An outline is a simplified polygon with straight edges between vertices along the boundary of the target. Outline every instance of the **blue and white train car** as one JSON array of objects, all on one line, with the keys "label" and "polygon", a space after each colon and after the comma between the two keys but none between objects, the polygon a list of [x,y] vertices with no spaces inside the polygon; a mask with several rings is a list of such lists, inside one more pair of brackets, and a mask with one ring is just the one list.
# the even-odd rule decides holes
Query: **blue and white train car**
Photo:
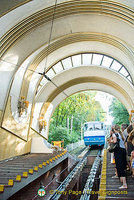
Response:
[{"label": "blue and white train car", "polygon": [[91,146],[96,145],[101,146],[105,144],[105,143],[106,127],[104,123],[103,122],[95,121],[90,121],[92,122],[88,122],[84,123],[84,142],[86,146]]}]

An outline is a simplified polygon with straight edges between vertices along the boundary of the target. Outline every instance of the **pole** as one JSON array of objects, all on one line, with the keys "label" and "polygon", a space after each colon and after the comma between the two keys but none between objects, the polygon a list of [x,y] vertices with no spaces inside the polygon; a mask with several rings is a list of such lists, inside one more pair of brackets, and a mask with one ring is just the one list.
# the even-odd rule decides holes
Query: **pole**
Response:
[{"label": "pole", "polygon": [[71,133],[72,135],[73,123],[73,116],[72,114],[71,121]]},{"label": "pole", "polygon": [[67,134],[69,134],[69,116],[67,119]]},{"label": "pole", "polygon": [[81,140],[83,140],[83,125],[81,121]]}]

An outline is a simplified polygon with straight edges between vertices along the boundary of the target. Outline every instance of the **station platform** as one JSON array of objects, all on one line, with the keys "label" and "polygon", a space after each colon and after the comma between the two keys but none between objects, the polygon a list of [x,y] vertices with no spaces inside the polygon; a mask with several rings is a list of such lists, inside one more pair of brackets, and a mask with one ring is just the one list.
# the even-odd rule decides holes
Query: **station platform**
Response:
[{"label": "station platform", "polygon": [[7,199],[14,194],[42,175],[56,166],[63,161],[68,157],[68,154],[66,150],[62,151],[61,151],[50,153],[31,153],[29,154],[16,157],[6,160],[0,161],[0,200],[4,200]]},{"label": "station platform", "polygon": [[115,175],[115,165],[113,164],[111,164],[111,154],[106,150],[104,150],[103,162],[102,167],[101,176],[99,192],[99,196],[98,199],[101,200],[117,200],[115,199],[124,200],[134,200],[134,178],[130,177],[132,176],[127,175],[127,182],[128,188],[126,189],[119,189],[120,185],[121,187],[121,183],[119,179],[120,178],[113,178],[111,177]]}]

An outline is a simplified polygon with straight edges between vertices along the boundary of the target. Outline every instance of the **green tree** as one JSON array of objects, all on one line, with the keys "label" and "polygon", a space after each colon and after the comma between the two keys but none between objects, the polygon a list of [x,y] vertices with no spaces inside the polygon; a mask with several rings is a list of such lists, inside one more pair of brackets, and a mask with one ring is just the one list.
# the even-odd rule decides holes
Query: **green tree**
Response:
[{"label": "green tree", "polygon": [[[97,92],[89,91],[84,91],[86,92],[82,92],[72,95],[73,96],[67,98],[58,106],[53,114],[49,132],[50,132],[49,137],[49,141],[54,140],[63,140],[61,139],[65,137],[65,144],[66,144],[78,141],[81,137],[81,124],[82,124],[87,121],[105,121],[105,117],[106,115],[103,110],[99,102],[96,101],[95,98]],[[72,134],[68,134],[67,123],[68,118],[69,118],[69,122],[71,125],[71,119],[73,115],[73,127]],[[64,134],[61,134],[63,130]],[[69,132],[71,132],[70,129]]]},{"label": "green tree", "polygon": [[69,134],[67,134],[67,128],[65,127],[60,126],[56,127],[55,128],[52,124],[51,127],[51,129],[49,133],[48,143],[49,141],[51,143],[53,141],[63,141],[64,139],[64,144],[65,146],[71,142],[71,139]]},{"label": "green tree", "polygon": [[103,112],[103,110],[99,102],[95,101],[95,98],[96,92],[86,91],[87,92],[83,92],[75,94],[70,97],[66,98],[56,109],[52,116],[54,125],[56,126],[63,125],[61,126],[66,126],[66,122],[68,117],[69,117],[71,121],[72,114],[76,120],[77,118],[77,121],[82,121],[84,124],[84,121],[93,121],[97,120],[104,121],[105,119],[105,115]]},{"label": "green tree", "polygon": [[53,141],[63,141],[64,139],[64,145],[66,148],[67,144],[72,143],[73,143],[77,142],[80,138],[79,134],[77,132],[73,131],[72,134],[71,136],[71,134],[67,134],[67,129],[66,127],[58,126],[56,127],[52,124],[51,124],[48,141],[49,142],[51,143]]},{"label": "green tree", "polygon": [[125,107],[118,99],[114,98],[113,98],[112,102],[109,108],[110,113],[111,113],[112,118],[113,116],[113,124],[115,124],[122,125],[120,124],[125,123],[129,124],[129,114],[126,108]]}]

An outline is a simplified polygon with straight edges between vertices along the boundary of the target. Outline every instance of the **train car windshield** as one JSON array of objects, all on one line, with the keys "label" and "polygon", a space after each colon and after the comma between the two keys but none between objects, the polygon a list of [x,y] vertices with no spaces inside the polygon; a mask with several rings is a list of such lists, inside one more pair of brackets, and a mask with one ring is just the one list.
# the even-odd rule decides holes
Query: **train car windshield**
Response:
[{"label": "train car windshield", "polygon": [[84,126],[84,131],[89,131],[100,130],[104,130],[105,128],[104,123],[99,122],[101,123],[94,123],[88,122],[90,123],[85,123]]}]

